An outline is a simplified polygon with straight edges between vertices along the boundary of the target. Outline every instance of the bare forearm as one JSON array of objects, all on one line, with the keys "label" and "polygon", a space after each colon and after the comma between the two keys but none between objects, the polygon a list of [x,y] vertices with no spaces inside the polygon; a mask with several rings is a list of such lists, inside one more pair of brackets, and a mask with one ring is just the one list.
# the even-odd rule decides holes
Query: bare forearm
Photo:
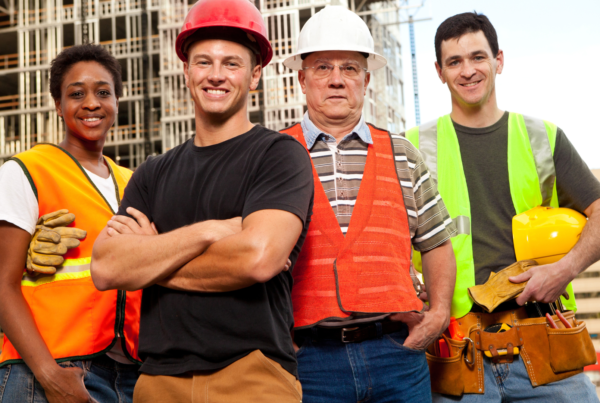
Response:
[{"label": "bare forearm", "polygon": [[172,289],[203,292],[222,292],[231,291],[247,287],[257,283],[266,282],[282,271],[293,248],[302,230],[303,223],[294,215],[288,212],[277,210],[262,210],[251,214],[244,220],[242,232],[225,237],[214,243],[202,254],[158,284]]},{"label": "bare forearm", "polygon": [[450,314],[451,302],[454,290],[456,278],[456,263],[450,239],[439,246],[429,251],[422,253],[423,273],[427,290],[427,294],[429,298],[431,311],[442,313]]},{"label": "bare forearm", "polygon": [[106,234],[106,228],[98,238],[94,247],[91,272],[96,287],[101,290],[114,289],[135,290],[147,287],[166,277],[204,251],[213,242],[209,234],[202,231],[199,223],[164,234],[151,236],[150,235],[124,234],[111,237]]},{"label": "bare forearm", "polygon": [[588,207],[585,212],[588,217],[588,221],[583,230],[579,240],[573,248],[560,262],[566,270],[570,271],[572,279],[586,269],[592,264],[600,259],[600,200],[597,200]]},{"label": "bare forearm", "polygon": [[288,256],[282,256],[280,262],[266,256],[273,255],[268,251],[264,251],[259,243],[255,242],[245,234],[241,233],[223,239],[213,244],[201,255],[195,258],[161,282],[159,284],[172,289],[203,292],[226,292],[245,288],[259,282],[267,281],[279,272]]}]

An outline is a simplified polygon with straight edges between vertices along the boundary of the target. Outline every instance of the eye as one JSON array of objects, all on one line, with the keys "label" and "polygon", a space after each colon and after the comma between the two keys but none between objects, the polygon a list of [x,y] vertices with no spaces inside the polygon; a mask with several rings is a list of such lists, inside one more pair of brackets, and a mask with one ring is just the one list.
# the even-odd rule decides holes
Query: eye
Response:
[{"label": "eye", "polygon": [[325,64],[320,64],[315,67],[315,70],[325,71],[329,70],[329,65]]},{"label": "eye", "polygon": [[109,91],[107,90],[101,90],[97,93],[101,96],[109,96],[111,95]]},{"label": "eye", "polygon": [[359,71],[358,67],[356,66],[350,65],[346,65],[348,66],[344,66],[344,70],[346,70],[348,72],[354,73]]},{"label": "eye", "polygon": [[72,93],[71,92],[70,97],[71,97],[75,98],[80,97],[84,94],[80,91],[77,91]]},{"label": "eye", "polygon": [[454,66],[458,65],[459,62],[456,60],[453,61],[448,64],[450,66]]},{"label": "eye", "polygon": [[481,61],[485,59],[484,58],[483,56],[475,56],[475,60],[477,61]]}]

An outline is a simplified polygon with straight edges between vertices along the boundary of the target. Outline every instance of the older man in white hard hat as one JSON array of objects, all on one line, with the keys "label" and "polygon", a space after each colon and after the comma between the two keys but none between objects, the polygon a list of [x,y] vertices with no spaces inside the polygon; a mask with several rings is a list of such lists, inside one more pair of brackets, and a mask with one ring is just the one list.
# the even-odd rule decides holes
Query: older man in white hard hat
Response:
[{"label": "older man in white hard hat", "polygon": [[[450,239],[455,229],[419,152],[404,138],[367,124],[362,116],[364,96],[371,77],[368,71],[385,67],[386,59],[374,52],[374,42],[367,26],[356,14],[341,6],[328,6],[310,19],[301,30],[297,53],[284,61],[284,65],[298,72],[299,81],[307,100],[308,110],[301,123],[284,130],[305,145],[311,156],[315,186],[314,210],[306,240],[293,272],[295,284],[292,293],[299,376],[303,386],[304,402],[429,402],[431,398],[429,374],[424,351],[448,325],[456,267]],[[429,309],[419,299],[410,276],[411,246],[421,252],[430,303]]]}]

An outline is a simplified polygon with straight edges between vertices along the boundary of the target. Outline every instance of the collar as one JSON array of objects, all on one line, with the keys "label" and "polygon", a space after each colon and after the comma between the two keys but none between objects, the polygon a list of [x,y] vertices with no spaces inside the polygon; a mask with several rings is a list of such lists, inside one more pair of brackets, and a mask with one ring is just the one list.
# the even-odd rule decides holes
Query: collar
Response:
[{"label": "collar", "polygon": [[[310,119],[307,111],[304,115],[301,125],[306,143],[309,150],[314,146],[314,144],[321,135],[332,138],[333,136],[320,130]],[[365,122],[362,114],[358,123],[350,133],[345,136],[342,140],[343,141],[354,134],[358,135],[361,140],[368,144],[373,144],[373,143],[369,127]]]}]

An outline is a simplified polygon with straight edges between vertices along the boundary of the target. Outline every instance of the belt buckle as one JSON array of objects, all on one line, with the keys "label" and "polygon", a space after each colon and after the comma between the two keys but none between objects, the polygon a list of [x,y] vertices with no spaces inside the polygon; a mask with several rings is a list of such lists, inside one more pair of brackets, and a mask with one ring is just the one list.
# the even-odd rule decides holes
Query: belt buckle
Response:
[{"label": "belt buckle", "polygon": [[353,331],[359,329],[359,327],[353,327],[351,328],[342,328],[341,335],[341,339],[342,343],[351,343],[351,341],[347,341],[345,338],[346,336],[345,332],[348,331]]}]

